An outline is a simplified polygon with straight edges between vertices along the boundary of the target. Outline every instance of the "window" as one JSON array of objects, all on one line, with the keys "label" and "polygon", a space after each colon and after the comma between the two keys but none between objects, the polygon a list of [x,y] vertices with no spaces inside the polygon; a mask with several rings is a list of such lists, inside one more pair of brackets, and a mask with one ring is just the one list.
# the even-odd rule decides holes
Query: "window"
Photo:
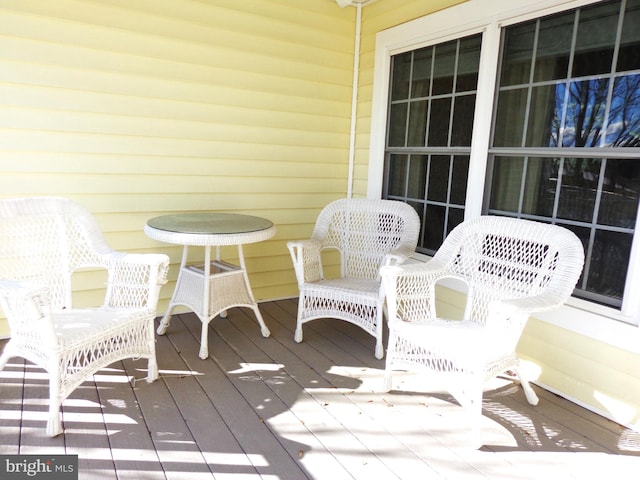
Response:
[{"label": "window", "polygon": [[481,36],[477,34],[469,37],[435,45],[398,55],[392,58],[392,81],[390,93],[384,197],[403,200],[412,205],[420,215],[422,228],[419,248],[426,253],[434,253],[450,230],[463,220],[470,151],[472,126],[477,89]]},{"label": "window", "polygon": [[[638,324],[639,301],[626,293],[634,283],[640,283],[640,272],[634,270],[634,239],[640,195],[640,0],[584,1],[582,7],[529,14],[525,21],[481,0],[472,1],[465,8],[485,18],[456,35],[446,30],[447,41],[439,41],[437,32],[412,47],[389,53],[389,88],[386,103],[386,140],[383,159],[382,197],[406,200],[421,214],[423,231],[418,250],[429,255],[437,249],[446,235],[465,215],[492,214],[513,216],[562,225],[574,231],[584,242],[586,265],[575,294],[582,299],[623,312],[626,321]],[[430,20],[434,31],[444,22],[446,12]],[[455,13],[450,13],[450,25],[456,25]],[[504,16],[499,22],[489,16]],[[524,10],[528,2],[520,1]]]},{"label": "window", "polygon": [[489,151],[490,179],[487,183],[488,214],[510,215],[558,224],[573,230],[581,239],[585,248],[586,264],[576,291],[577,296],[615,307],[621,307],[638,208],[640,185],[640,68],[640,0],[617,0],[565,12],[505,28],[503,34],[501,68],[494,123],[493,146]]}]

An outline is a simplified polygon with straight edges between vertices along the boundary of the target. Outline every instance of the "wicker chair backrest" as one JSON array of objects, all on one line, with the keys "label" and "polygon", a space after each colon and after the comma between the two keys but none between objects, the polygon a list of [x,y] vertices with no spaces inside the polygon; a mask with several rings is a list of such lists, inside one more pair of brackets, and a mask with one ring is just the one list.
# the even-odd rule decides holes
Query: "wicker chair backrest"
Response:
[{"label": "wicker chair backrest", "polygon": [[452,276],[462,279],[469,287],[468,302],[465,317],[482,324],[486,324],[490,303],[494,300],[512,299],[530,297],[544,293],[551,294],[563,299],[570,296],[582,269],[584,254],[583,246],[577,236],[567,229],[548,224],[505,217],[485,216],[464,222],[452,231],[436,254],[433,260],[442,263]]},{"label": "wicker chair backrest", "polygon": [[385,200],[350,199],[340,199],[329,204],[323,209],[318,217],[312,237],[320,241],[323,249],[337,249],[341,255],[342,277],[349,278],[374,279],[378,277],[380,268],[387,254],[403,245],[409,245],[412,251],[417,243],[420,223],[414,208],[404,202]]},{"label": "wicker chair backrest", "polygon": [[100,253],[108,249],[96,224],[89,212],[76,204],[61,198],[34,197],[29,199],[5,200],[0,203],[0,278],[12,280],[24,280],[39,284],[48,289],[52,307],[58,309],[71,307],[71,274],[79,268],[102,266]]}]

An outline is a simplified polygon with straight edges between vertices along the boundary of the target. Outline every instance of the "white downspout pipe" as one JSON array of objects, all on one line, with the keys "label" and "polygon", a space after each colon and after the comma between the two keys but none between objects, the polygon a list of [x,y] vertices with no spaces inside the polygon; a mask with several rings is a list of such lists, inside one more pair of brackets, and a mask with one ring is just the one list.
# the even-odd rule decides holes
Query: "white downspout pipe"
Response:
[{"label": "white downspout pipe", "polygon": [[355,37],[353,69],[352,92],[351,119],[350,127],[349,148],[348,178],[347,193],[347,198],[352,198],[353,194],[353,181],[355,161],[356,124],[357,120],[357,106],[359,86],[359,70],[361,31],[362,9],[362,3],[356,3],[356,14]]},{"label": "white downspout pipe", "polygon": [[359,71],[360,49],[361,33],[362,11],[363,6],[376,0],[336,0],[336,3],[342,8],[349,6],[356,6],[356,12],[355,39],[353,68],[352,91],[351,121],[350,128],[349,151],[347,198],[352,198],[353,192],[353,181],[355,158],[356,124],[357,120],[357,107],[359,84]]}]

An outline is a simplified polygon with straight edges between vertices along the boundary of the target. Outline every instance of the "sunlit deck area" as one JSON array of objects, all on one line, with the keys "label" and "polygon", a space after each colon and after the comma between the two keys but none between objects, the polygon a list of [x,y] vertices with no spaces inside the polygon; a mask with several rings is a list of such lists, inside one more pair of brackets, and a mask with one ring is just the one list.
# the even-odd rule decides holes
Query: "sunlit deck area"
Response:
[{"label": "sunlit deck area", "polygon": [[393,392],[380,393],[384,361],[373,358],[374,339],[349,323],[320,320],[306,324],[301,345],[292,340],[297,306],[293,299],[263,303],[260,307],[272,337],[263,338],[250,310],[232,309],[226,319],[216,318],[209,326],[209,359],[198,359],[200,323],[193,314],[175,315],[167,334],[157,338],[157,354],[161,378],[150,385],[144,382],[146,362],[129,361],[117,363],[95,375],[95,382],[86,382],[65,401],[63,416],[65,434],[55,438],[46,437],[47,381],[43,371],[14,358],[0,374],[0,454],[78,454],[79,478],[88,479],[331,479],[603,479],[636,479],[640,473],[640,435],[537,387],[541,404],[531,408],[519,386],[504,380],[484,398],[482,430],[483,448],[470,449],[466,414],[448,395],[430,392],[418,376],[410,374],[395,375]]}]

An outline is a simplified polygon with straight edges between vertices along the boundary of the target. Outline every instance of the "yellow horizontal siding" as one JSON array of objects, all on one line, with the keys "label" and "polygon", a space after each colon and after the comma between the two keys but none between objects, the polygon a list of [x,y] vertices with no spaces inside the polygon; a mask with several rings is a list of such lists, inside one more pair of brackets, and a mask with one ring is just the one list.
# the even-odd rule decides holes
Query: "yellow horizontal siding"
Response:
[{"label": "yellow horizontal siding", "polygon": [[[173,261],[170,284],[163,288],[160,309],[164,308],[172,290],[181,248],[149,240],[141,230],[149,218],[169,212],[215,210],[266,216],[279,227],[274,239],[245,247],[248,269],[256,298],[265,299],[296,295],[297,289],[285,241],[309,235],[320,207],[346,193],[353,49],[354,13],[325,0],[294,2],[287,0],[206,1],[188,0],[58,0],[0,0],[0,196],[62,195],[74,199],[94,213],[110,245],[121,250],[169,252]],[[92,305],[101,297],[98,272],[78,283],[78,302]],[[194,249],[194,260],[202,254]]]},{"label": "yellow horizontal siding", "polygon": [[623,424],[640,426],[640,383],[637,372],[640,371],[640,356],[628,352],[535,319],[530,319],[518,348],[522,358],[535,364],[540,370],[540,376],[537,381],[584,403],[592,406],[598,411]]}]

